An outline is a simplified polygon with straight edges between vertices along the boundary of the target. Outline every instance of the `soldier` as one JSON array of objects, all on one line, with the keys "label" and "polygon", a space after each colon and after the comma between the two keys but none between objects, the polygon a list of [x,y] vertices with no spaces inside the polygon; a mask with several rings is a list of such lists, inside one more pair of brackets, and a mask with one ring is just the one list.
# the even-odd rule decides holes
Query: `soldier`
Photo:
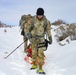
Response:
[{"label": "soldier", "polygon": [[[44,46],[45,38],[45,32],[47,34],[50,45],[52,43],[51,30],[50,32],[51,27],[50,23],[46,18],[44,15],[44,9],[42,8],[38,8],[35,16],[33,17],[28,25],[26,34],[25,34],[30,40],[32,47],[32,58],[33,64],[31,68],[31,69],[35,69],[38,68],[37,71],[38,73],[45,74],[44,70],[42,68],[44,61],[44,50],[47,48]],[[36,63],[36,59],[38,58],[38,63]]]},{"label": "soldier", "polygon": [[27,32],[25,31],[24,30],[24,26],[27,24],[28,20],[32,17],[29,13],[28,15],[22,15],[21,19],[19,23],[20,28],[22,29],[21,34],[22,36],[23,34],[23,40],[25,41],[24,46],[24,51],[26,54],[27,49],[27,45],[28,39],[24,34]]}]

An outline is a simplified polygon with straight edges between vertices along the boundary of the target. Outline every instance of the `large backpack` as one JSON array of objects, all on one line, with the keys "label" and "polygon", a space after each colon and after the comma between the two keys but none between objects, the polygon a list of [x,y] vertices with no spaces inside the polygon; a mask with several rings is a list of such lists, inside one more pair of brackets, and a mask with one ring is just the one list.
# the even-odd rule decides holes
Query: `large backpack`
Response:
[{"label": "large backpack", "polygon": [[29,14],[27,15],[22,15],[21,18],[19,25],[22,31],[21,30],[21,35],[25,36],[24,35],[24,28],[25,22],[26,24],[28,20],[32,18],[33,17]]},{"label": "large backpack", "polygon": [[23,29],[24,24],[26,21],[26,15],[22,15],[20,20],[19,23],[20,28]]}]

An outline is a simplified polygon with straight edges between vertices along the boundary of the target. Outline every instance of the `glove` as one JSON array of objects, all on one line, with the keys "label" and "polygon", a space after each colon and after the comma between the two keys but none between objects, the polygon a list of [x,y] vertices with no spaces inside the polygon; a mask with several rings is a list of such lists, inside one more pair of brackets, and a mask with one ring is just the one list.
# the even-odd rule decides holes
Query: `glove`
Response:
[{"label": "glove", "polygon": [[32,37],[30,33],[26,33],[25,36],[29,39]]},{"label": "glove", "polygon": [[52,37],[50,35],[49,40],[49,44],[52,44]]}]

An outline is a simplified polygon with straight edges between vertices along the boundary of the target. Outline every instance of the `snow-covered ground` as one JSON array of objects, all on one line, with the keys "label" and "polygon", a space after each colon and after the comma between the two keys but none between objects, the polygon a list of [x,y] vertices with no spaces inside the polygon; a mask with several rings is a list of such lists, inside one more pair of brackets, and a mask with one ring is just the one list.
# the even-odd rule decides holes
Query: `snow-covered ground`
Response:
[{"label": "snow-covered ground", "polygon": [[[13,27],[11,28],[4,28],[0,28],[0,75],[37,75],[36,72],[36,70],[34,70],[30,71],[30,69],[31,65],[28,63],[24,61],[25,54],[23,52],[23,45],[18,48],[15,52],[6,59],[3,58],[5,57],[18,46],[23,42],[23,38],[20,34],[19,27]],[[56,42],[56,38],[54,37],[55,33],[53,28],[52,30],[52,34],[53,42],[50,46],[49,44],[48,50],[44,52],[46,56],[45,63],[43,67],[43,68],[46,73],[46,75],[76,75],[76,59],[75,61],[76,53],[76,41],[70,41],[69,45],[65,40],[61,43],[66,43],[66,45],[65,46],[61,46]],[[7,32],[3,32],[5,31],[5,29],[7,30]]]}]

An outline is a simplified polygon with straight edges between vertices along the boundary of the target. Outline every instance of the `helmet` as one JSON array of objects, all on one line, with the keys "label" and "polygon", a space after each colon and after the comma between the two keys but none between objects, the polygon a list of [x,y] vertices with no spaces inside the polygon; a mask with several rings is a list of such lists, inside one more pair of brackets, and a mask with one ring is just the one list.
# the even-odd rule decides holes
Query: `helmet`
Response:
[{"label": "helmet", "polygon": [[44,15],[44,9],[42,8],[38,8],[36,14],[39,15]]}]

